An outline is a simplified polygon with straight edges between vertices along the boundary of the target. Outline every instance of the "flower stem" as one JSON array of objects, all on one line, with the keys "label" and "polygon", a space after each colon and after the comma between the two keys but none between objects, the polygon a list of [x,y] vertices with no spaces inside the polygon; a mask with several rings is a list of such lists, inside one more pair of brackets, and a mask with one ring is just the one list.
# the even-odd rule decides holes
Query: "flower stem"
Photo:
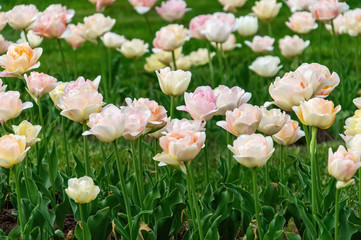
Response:
[{"label": "flower stem", "polygon": [[[338,42],[335,30],[334,24],[334,20],[331,20],[331,24],[334,41],[335,44],[334,44],[337,51],[338,58],[341,65],[339,68],[340,72],[340,76],[342,80],[343,74],[342,57],[340,47],[338,43]],[[343,81],[341,84],[341,101],[343,105],[345,102],[345,94],[346,96],[345,89],[345,84]]]},{"label": "flower stem", "polygon": [[208,59],[209,70],[211,75],[211,84],[212,88],[215,87],[214,84],[214,71],[213,64],[212,60],[211,53],[210,45],[208,41],[206,41],[207,45]]},{"label": "flower stem", "polygon": [[133,239],[132,232],[133,226],[131,211],[128,194],[127,191],[125,181],[123,174],[123,170],[122,165],[116,140],[114,140],[113,143],[116,156],[116,160],[118,171],[119,178],[121,185],[121,189],[123,193],[124,201],[125,204],[127,217],[130,231],[130,238]]},{"label": "flower stem", "polygon": [[27,155],[22,163],[22,168],[24,176],[24,178],[26,189],[27,195],[30,200],[30,189],[28,181],[28,176],[27,172],[28,168],[28,158]]},{"label": "flower stem", "polygon": [[[280,172],[280,183],[284,185],[286,185],[285,176],[285,168],[286,170],[285,165],[286,165],[285,162],[286,158],[285,157],[285,146],[281,145],[280,146],[280,169],[281,167]],[[281,188],[281,195],[283,195],[283,188]]]},{"label": "flower stem", "polygon": [[177,69],[176,61],[175,54],[175,50],[173,50],[172,53],[172,58],[175,72]]},{"label": "flower stem", "polygon": [[30,46],[30,43],[29,41],[25,30],[21,31],[23,32],[26,42],[28,42]]},{"label": "flower stem", "polygon": [[336,189],[335,206],[335,231],[334,240],[338,240],[338,233],[339,217],[339,205],[340,193],[340,189]]},{"label": "flower stem", "polygon": [[21,231],[21,235],[23,239],[24,235],[24,225],[22,213],[21,202],[20,189],[18,176],[17,171],[17,164],[10,169],[14,172],[13,173],[15,179],[15,183],[17,199],[18,214],[18,218],[20,225]]},{"label": "flower stem", "polygon": [[[87,207],[86,204],[79,204],[80,215],[81,219],[82,226],[83,226],[84,222],[85,224],[87,223],[86,212]],[[86,231],[85,233],[84,227],[81,228],[84,228],[82,229],[83,237],[84,240],[87,239],[86,236]]]},{"label": "flower stem", "polygon": [[[89,162],[89,156],[88,141],[87,136],[84,135],[83,138],[83,146],[85,162],[85,170],[86,176],[90,176],[91,178],[91,170]],[[87,126],[85,121],[83,124],[83,132],[87,131]]]},{"label": "flower stem", "polygon": [[64,52],[62,47],[61,42],[59,38],[57,38],[57,40],[59,48],[60,51],[63,64],[63,70],[65,74],[66,80],[67,82],[69,79],[69,75],[66,63]]},{"label": "flower stem", "polygon": [[262,240],[263,238],[263,231],[260,217],[259,204],[258,194],[257,185],[257,168],[253,168],[252,171],[253,186],[254,202],[255,211],[257,223],[259,235],[259,239]]},{"label": "flower stem", "polygon": [[[108,48],[107,51],[108,49],[108,77],[106,81],[107,81],[107,90],[110,91],[110,87],[108,86],[112,86],[112,59],[112,50]],[[108,93],[111,95],[111,92]]]},{"label": "flower stem", "polygon": [[173,96],[171,96],[170,109],[170,116],[172,120],[174,117],[174,101],[175,97]]},{"label": "flower stem", "polygon": [[209,175],[209,163],[207,151],[207,140],[204,144],[204,152],[203,150],[204,155],[206,171],[206,184],[207,186],[210,182]]},{"label": "flower stem", "polygon": [[78,59],[77,55],[77,51],[75,50],[73,50],[74,56],[74,78],[77,78],[78,74],[78,67],[77,60],[78,62],[77,58]]},{"label": "flower stem", "polygon": [[63,144],[65,153],[65,157],[67,165],[67,175],[69,176],[71,175],[70,164],[68,154],[68,144],[66,132],[66,128],[65,121],[66,121],[65,117],[61,116],[62,120],[62,124],[63,138]]},{"label": "flower stem", "polygon": [[268,21],[267,24],[268,29],[268,33],[269,37],[272,37],[272,28],[271,21]]},{"label": "flower stem", "polygon": [[141,189],[140,191],[141,183],[140,181],[139,183],[139,176],[138,168],[139,168],[137,159],[136,155],[135,146],[135,141],[130,141],[131,146],[132,158],[133,164],[135,169],[136,179],[136,184],[138,195],[139,200],[142,211],[144,209],[144,205],[142,200]]},{"label": "flower stem", "polygon": [[317,210],[318,206],[317,199],[317,175],[316,177],[317,172],[316,159],[315,152],[316,154],[316,150],[317,138],[316,140],[317,134],[317,127],[312,127],[312,131],[311,138],[310,146],[309,151],[310,149],[311,163],[311,181],[312,195],[311,199],[312,203],[312,213],[314,216],[317,215]]},{"label": "flower stem", "polygon": [[149,32],[151,37],[153,37],[153,33],[151,25],[147,14],[148,13],[144,14],[144,16],[146,23],[148,27]]},{"label": "flower stem", "polygon": [[359,80],[359,36],[357,36],[355,40],[356,40],[356,48],[355,61],[356,63],[355,62],[356,72],[356,82],[360,81]]},{"label": "flower stem", "polygon": [[143,166],[142,162],[143,156],[143,145],[142,147],[143,142],[143,138],[141,135],[138,139],[138,159],[137,157],[138,163],[138,174],[140,186],[141,196],[141,201],[143,202],[145,197],[144,188],[143,181],[144,183],[143,170]]},{"label": "flower stem", "polygon": [[[359,194],[358,192],[359,198],[360,203],[361,201],[361,167],[358,171],[359,179]],[[360,213],[361,211],[361,206],[360,208]]]},{"label": "flower stem", "polygon": [[230,132],[226,131],[227,133],[227,155],[228,175],[230,175],[232,168],[232,154],[230,150],[228,149],[228,145],[232,144],[231,143],[231,140],[232,136]]}]

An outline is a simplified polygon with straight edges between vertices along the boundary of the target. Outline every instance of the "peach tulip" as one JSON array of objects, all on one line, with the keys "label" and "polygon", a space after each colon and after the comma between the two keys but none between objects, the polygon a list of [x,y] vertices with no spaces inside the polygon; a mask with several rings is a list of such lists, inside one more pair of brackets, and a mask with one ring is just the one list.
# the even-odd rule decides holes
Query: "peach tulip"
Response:
[{"label": "peach tulip", "polygon": [[225,113],[226,117],[226,121],[217,121],[217,125],[221,127],[227,131],[238,137],[243,134],[251,134],[255,133],[262,117],[259,107],[248,104],[244,104],[238,108],[237,108],[232,111],[230,110]]},{"label": "peach tulip", "polygon": [[80,178],[72,178],[68,180],[68,188],[64,189],[69,198],[73,199],[76,203],[83,204],[88,203],[92,201],[96,198],[100,191],[99,187],[95,185],[94,184],[93,179],[87,176],[84,176]]},{"label": "peach tulip", "polygon": [[301,103],[300,106],[296,106],[292,107],[293,110],[296,114],[301,122],[306,125],[309,126],[317,127],[321,129],[328,129],[334,123],[337,113],[341,110],[341,106],[334,107],[334,102],[320,98],[314,98],[307,101]]},{"label": "peach tulip", "polygon": [[146,129],[148,122],[152,115],[152,114],[148,107],[144,105],[140,106],[134,107],[124,107],[122,108],[122,112],[125,116],[125,127],[123,135],[124,138],[128,140],[135,140],[142,135],[146,133],[148,129]]},{"label": "peach tulip", "polygon": [[286,4],[288,5],[292,12],[294,12],[302,10],[309,10],[309,6],[315,2],[315,0],[287,0]]},{"label": "peach tulip", "polygon": [[2,31],[6,25],[8,21],[7,19],[6,12],[0,12],[0,31]]},{"label": "peach tulip", "polygon": [[9,45],[10,47],[11,42],[8,41],[3,37],[4,36],[0,34],[0,54],[3,54],[7,52]]},{"label": "peach tulip", "polygon": [[217,0],[224,6],[223,9],[225,11],[237,12],[237,8],[241,8],[246,2],[248,0]]},{"label": "peach tulip", "polygon": [[156,7],[156,10],[159,15],[166,21],[171,22],[182,19],[185,13],[191,9],[186,9],[187,5],[184,0],[169,0],[161,3],[161,7]]},{"label": "peach tulip", "polygon": [[262,117],[257,129],[261,132],[265,134],[270,136],[275,134],[280,131],[285,124],[287,122],[290,120],[290,116],[284,112],[283,112],[279,109],[272,109],[268,110],[264,107],[261,108],[261,113]]},{"label": "peach tulip", "polygon": [[234,15],[230,13],[214,13],[211,18],[210,18],[204,23],[204,27],[201,31],[201,33],[205,36],[208,41],[219,43],[223,43],[227,41],[232,32],[236,30],[236,20]]},{"label": "peach tulip", "polygon": [[120,48],[116,49],[120,52],[127,58],[132,59],[137,59],[141,57],[150,50],[148,50],[149,44],[140,39],[133,39],[129,41],[126,41],[122,44]]},{"label": "peach tulip", "polygon": [[38,48],[32,49],[31,48],[28,43],[24,43],[20,44],[11,44],[8,48],[8,52],[4,55],[0,56],[0,66],[6,69],[0,73],[0,77],[19,77],[26,72],[39,67],[40,65],[39,59],[42,53],[42,48]]},{"label": "peach tulip", "polygon": [[237,31],[240,35],[244,37],[248,37],[253,35],[257,33],[258,29],[258,18],[254,16],[248,15],[246,16],[242,16],[237,19],[237,27],[238,25]]},{"label": "peach tulip", "polygon": [[309,40],[305,41],[296,35],[295,35],[292,37],[287,35],[283,38],[279,40],[279,47],[281,51],[281,53],[284,57],[289,58],[297,56],[301,54],[302,54],[303,50],[309,46],[310,42]]},{"label": "peach tulip", "polygon": [[265,165],[272,155],[274,151],[272,138],[269,136],[265,137],[261,134],[252,134],[250,135],[241,135],[233,142],[233,146],[229,145],[228,144],[228,148],[233,152],[236,161],[248,168],[252,168],[261,167]]},{"label": "peach tulip", "polygon": [[287,23],[286,21],[286,25],[293,31],[300,34],[306,34],[313,30],[317,28],[318,26],[315,19],[314,18],[311,13],[307,12],[294,12],[289,18]]},{"label": "peach tulip", "polygon": [[345,124],[345,134],[347,135],[351,135],[353,136],[357,134],[361,134],[361,110],[356,110],[353,116],[346,119]]},{"label": "peach tulip", "polygon": [[173,24],[171,24],[161,28],[160,30],[156,32],[156,37],[153,41],[153,46],[156,48],[161,49],[167,51],[172,51],[182,46],[185,42],[189,40],[188,31],[188,30],[181,25]]},{"label": "peach tulip", "polygon": [[120,48],[124,42],[125,43],[127,41],[125,37],[123,35],[115,34],[117,33],[107,32],[101,38],[102,41],[105,46],[105,47],[113,49],[118,48]]},{"label": "peach tulip", "polygon": [[134,8],[137,12],[139,14],[144,14],[146,13],[153,7],[157,0],[128,0],[129,2]]},{"label": "peach tulip", "polygon": [[268,36],[263,36],[265,37],[259,36],[258,35],[253,38],[252,42],[248,41],[245,41],[245,44],[251,48],[253,52],[260,53],[264,53],[270,51],[271,51],[275,48],[273,46],[275,39]]},{"label": "peach tulip", "polygon": [[[343,18],[343,24],[341,27],[341,31],[344,32],[348,33],[351,36],[356,36],[361,35],[361,10],[360,8],[356,8],[348,11],[344,13]],[[333,23],[336,25],[336,22]]]},{"label": "peach tulip", "polygon": [[36,142],[40,141],[40,137],[39,139],[38,136],[42,128],[40,125],[33,125],[29,122],[25,120],[24,120],[17,126],[12,126],[13,129],[15,134],[20,136],[24,136],[26,139],[26,146],[29,147],[33,146],[37,143]]},{"label": "peach tulip", "polygon": [[84,30],[84,25],[80,23],[76,24],[78,25],[70,24],[69,23],[69,27],[72,33],[72,35],[66,38],[65,39],[71,47],[75,50],[81,46],[86,40],[83,38],[84,34],[83,28]]},{"label": "peach tulip", "polygon": [[278,71],[282,68],[282,65],[278,65],[280,64],[280,60],[278,57],[274,56],[262,56],[264,57],[259,57],[253,62],[249,68],[260,76],[263,77],[272,77],[276,75]]},{"label": "peach tulip", "polygon": [[253,94],[246,92],[241,88],[237,86],[231,87],[233,88],[228,88],[227,86],[221,85],[214,89],[214,93],[216,98],[216,103],[218,110],[216,114],[217,115],[225,115],[226,111],[231,110],[231,111],[235,109],[248,102]]},{"label": "peach tulip", "polygon": [[188,112],[192,117],[194,119],[198,119],[204,121],[210,120],[217,112],[216,98],[212,89],[208,86],[202,86],[197,88],[193,93],[185,93],[184,96],[185,106],[178,106],[176,110],[184,111]]},{"label": "peach tulip", "polygon": [[282,145],[292,145],[302,137],[306,135],[305,134],[304,131],[300,130],[300,129],[299,125],[297,121],[289,120],[290,121],[286,122],[280,131],[272,136],[273,140],[279,144]]},{"label": "peach tulip", "polygon": [[205,126],[206,122],[200,120],[196,120],[180,119],[182,120],[176,119],[172,119],[170,123],[167,127],[166,130],[168,133],[173,132],[189,132],[187,131],[196,132],[204,132],[205,130]]},{"label": "peach tulip", "polygon": [[213,16],[209,14],[205,15],[201,15],[197,16],[192,19],[191,20],[189,26],[190,32],[190,36],[197,39],[206,39],[206,37],[202,32],[205,28],[205,22],[211,18]]},{"label": "peach tulip", "polygon": [[11,119],[18,117],[23,110],[33,107],[33,105],[31,102],[27,102],[23,103],[20,99],[20,93],[16,91],[9,91],[5,92],[0,92],[0,123],[5,122],[6,122]]},{"label": "peach tulip", "polygon": [[253,12],[257,17],[258,18],[264,21],[270,21],[275,17],[277,16],[282,5],[282,3],[277,3],[277,1],[275,0],[262,0],[255,2],[255,6],[251,7]]},{"label": "peach tulip", "polygon": [[26,147],[26,139],[24,136],[20,136],[11,134],[10,135],[6,135],[1,137],[0,140],[0,167],[9,168],[13,167],[14,165],[23,161],[30,147]]},{"label": "peach tulip", "polygon": [[66,7],[59,4],[52,4],[45,9],[39,16],[35,22],[33,32],[38,35],[40,35],[46,38],[65,38],[71,35],[71,31],[68,28],[66,24],[70,22],[75,14],[75,10],[67,10]]},{"label": "peach tulip", "polygon": [[88,90],[98,90],[101,78],[101,76],[97,76],[93,81],[89,80],[85,80],[85,78],[83,77],[78,77],[77,80],[68,82],[64,90],[65,95],[67,93],[68,93],[73,90],[85,91]]},{"label": "peach tulip", "polygon": [[27,89],[33,98],[37,99],[41,98],[41,96],[53,90],[57,85],[57,79],[53,77],[43,73],[33,72],[30,73],[29,78],[25,73],[24,78],[27,84]]},{"label": "peach tulip", "polygon": [[97,43],[97,38],[105,34],[105,33],[110,31],[114,25],[116,21],[108,16],[109,17],[105,17],[102,13],[96,13],[92,15],[84,18],[83,34],[82,37],[94,43]]},{"label": "peach tulip", "polygon": [[160,87],[163,93],[169,96],[177,97],[178,96],[183,94],[187,89],[189,85],[192,76],[191,72],[181,70],[173,71],[168,67],[161,69],[156,71],[156,72],[159,82]]},{"label": "peach tulip", "polygon": [[101,11],[105,9],[104,8],[109,6],[113,4],[116,1],[114,0],[90,0],[88,1],[96,5],[96,9],[97,11]]},{"label": "peach tulip", "polygon": [[345,15],[339,14],[336,18],[332,20],[332,21],[334,25],[334,29],[333,31],[332,26],[330,23],[325,24],[326,29],[330,32],[331,35],[335,34],[332,32],[335,31],[336,36],[337,35],[347,33],[346,22],[346,20],[344,16]]},{"label": "peach tulip", "polygon": [[24,30],[26,29],[38,18],[39,12],[35,5],[31,4],[30,5],[26,5],[22,4],[23,5],[17,5],[7,12],[6,15],[8,20],[8,24],[14,29],[19,30]]},{"label": "peach tulip", "polygon": [[310,10],[315,18],[320,21],[324,22],[328,22],[333,19],[335,18],[346,9],[348,9],[348,5],[345,3],[341,3],[337,0],[318,0],[310,6]]}]

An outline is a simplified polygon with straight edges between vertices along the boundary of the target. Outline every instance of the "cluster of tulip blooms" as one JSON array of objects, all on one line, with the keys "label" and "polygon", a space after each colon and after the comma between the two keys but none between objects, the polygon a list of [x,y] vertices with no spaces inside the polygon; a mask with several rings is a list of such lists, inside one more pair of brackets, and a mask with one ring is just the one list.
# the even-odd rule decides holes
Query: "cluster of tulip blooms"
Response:
[{"label": "cluster of tulip blooms", "polygon": [[[149,44],[140,39],[128,40],[123,36],[110,32],[116,21],[99,13],[84,18],[84,23],[69,24],[76,12],[58,4],[51,5],[40,13],[34,5],[18,5],[6,13],[0,12],[0,30],[8,23],[13,29],[22,31],[22,37],[19,43],[10,43],[0,36],[0,66],[4,69],[0,75],[7,80],[12,77],[23,79],[26,84],[26,90],[38,108],[41,125],[33,125],[25,120],[19,125],[10,127],[8,123],[19,116],[23,110],[33,107],[33,103],[20,101],[20,92],[8,90],[0,78],[0,121],[3,128],[0,144],[0,167],[9,168],[14,172],[16,185],[18,216],[22,237],[26,239],[24,217],[22,213],[17,165],[26,165],[25,157],[30,148],[40,141],[39,135],[42,128],[46,130],[41,99],[48,92],[55,106],[63,117],[83,125],[85,177],[70,178],[65,193],[79,205],[82,223],[86,222],[86,204],[96,199],[101,189],[94,184],[92,167],[89,158],[87,136],[94,135],[100,142],[113,144],[120,185],[130,230],[134,225],[130,201],[133,196],[128,196],[123,170],[124,164],[120,156],[117,139],[122,138],[130,141],[138,197],[142,210],[146,210],[142,204],[145,198],[142,159],[136,156],[135,144],[142,144],[142,135],[158,139],[162,152],[155,155],[153,159],[158,162],[155,171],[160,172],[159,167],[171,166],[185,174],[189,195],[190,215],[196,224],[192,224],[201,239],[206,239],[202,226],[199,204],[194,185],[194,176],[191,163],[204,148],[207,183],[209,183],[209,169],[206,145],[206,123],[216,115],[224,116],[225,120],[215,123],[227,132],[227,165],[229,173],[233,165],[232,157],[243,166],[252,169],[255,217],[257,221],[258,237],[262,240],[264,236],[258,200],[257,179],[257,169],[264,167],[275,151],[275,141],[283,154],[285,147],[293,144],[301,138],[305,137],[311,160],[312,215],[319,214],[320,202],[317,193],[320,189],[319,161],[316,157],[317,129],[329,129],[341,107],[326,99],[341,82],[338,74],[318,63],[302,64],[295,70],[276,78],[269,86],[269,93],[273,101],[260,106],[249,104],[252,94],[237,86],[230,88],[224,85],[212,86],[199,86],[192,92],[186,92],[193,76],[189,70],[193,66],[209,64],[211,76],[213,72],[211,45],[215,49],[221,65],[224,52],[232,50],[240,45],[236,43],[235,30],[243,37],[250,37],[258,32],[258,19],[269,23],[269,36],[256,36],[244,43],[256,53],[273,52],[275,40],[272,36],[271,20],[276,17],[282,5],[275,0],[259,0],[252,9],[253,14],[237,18],[231,13],[218,12],[194,17],[189,24],[189,30],[178,24],[170,24],[157,31],[153,43],[153,53],[146,58],[145,69],[157,76],[161,91],[170,98],[169,117],[166,108],[147,98],[125,99],[126,105],[119,107],[105,101],[99,89],[110,92],[109,85],[102,88],[100,75],[93,81],[80,77],[73,81],[59,82],[52,76],[34,71],[40,64],[39,59],[42,54],[42,48],[38,47],[45,38],[65,39],[75,50],[87,40],[96,43],[100,39],[107,48],[116,49],[127,58],[136,60],[148,52]],[[294,13],[286,24],[291,30],[299,34],[306,34],[318,27],[316,20],[323,21],[334,35],[344,33],[354,36],[361,35],[361,9],[348,10],[347,4],[332,0],[288,0],[287,4]],[[361,164],[360,157],[361,147],[361,97],[353,100],[358,109],[354,115],[346,120],[344,138],[347,148],[340,145],[336,152],[329,150],[328,173],[337,180],[335,229],[334,238],[338,240],[338,216],[340,191],[356,182],[352,179]],[[276,56],[260,56],[248,67],[262,77],[270,78],[275,76],[282,67],[280,58]],[[184,0],[168,0],[155,9],[165,21],[171,22],[181,19],[188,10]],[[278,41],[281,54],[287,58],[298,57],[310,43],[296,36],[286,36]],[[182,46],[191,38],[206,40],[207,48],[197,50],[186,56],[182,55]],[[139,14],[146,14],[157,0],[128,0]],[[235,11],[244,5],[247,0],[219,0],[225,11]],[[48,165],[51,184],[55,186],[56,177],[52,170],[52,162],[47,148],[44,155]],[[90,0],[98,11],[112,4],[116,0]],[[281,155],[280,185],[287,186],[285,175],[285,156]],[[192,119],[176,119],[173,114],[175,109],[189,113]],[[185,105],[176,107],[174,99],[183,94]],[[286,113],[293,111],[303,125],[303,131],[296,120]],[[42,140],[45,144],[49,141],[44,130]],[[27,191],[27,171],[23,169]],[[64,147],[67,152],[67,140],[64,134]],[[67,156],[67,174],[71,165]],[[361,180],[358,193],[361,201]],[[131,239],[137,238],[131,229]],[[57,190],[52,189],[54,199]],[[87,239],[85,231],[82,239]],[[279,108],[270,108],[273,104]]]}]

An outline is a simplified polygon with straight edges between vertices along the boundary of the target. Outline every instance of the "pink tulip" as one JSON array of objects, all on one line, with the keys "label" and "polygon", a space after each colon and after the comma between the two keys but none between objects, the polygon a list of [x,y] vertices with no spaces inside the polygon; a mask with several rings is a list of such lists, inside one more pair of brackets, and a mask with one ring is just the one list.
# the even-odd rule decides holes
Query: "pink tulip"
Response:
[{"label": "pink tulip", "polygon": [[[336,18],[332,20],[332,21],[334,25],[334,30],[336,35],[347,33],[346,20],[345,16],[341,14],[339,14]],[[333,31],[332,27],[330,23],[326,24],[325,25],[326,28],[330,33],[332,35],[334,34]],[[353,21],[354,23],[354,18],[350,21]]]},{"label": "pink tulip", "polygon": [[2,31],[6,25],[8,21],[6,15],[6,13],[4,12],[0,12],[0,31]]},{"label": "pink tulip", "polygon": [[0,33],[0,54],[3,54],[7,52],[9,45],[10,47],[11,42],[7,41]]},{"label": "pink tulip", "polygon": [[67,10],[67,8],[59,4],[52,4],[45,9],[39,16],[35,22],[33,32],[38,35],[40,35],[46,38],[65,38],[71,35],[71,31],[67,28],[66,23],[70,22],[75,13],[74,10]]},{"label": "pink tulip", "polygon": [[81,36],[88,40],[94,42],[92,43],[97,43],[97,38],[105,34],[105,33],[110,31],[114,25],[116,21],[116,20],[109,17],[110,16],[106,17],[101,13],[97,13],[90,16],[84,18],[83,35]]},{"label": "pink tulip", "polygon": [[178,48],[184,44],[185,42],[189,40],[188,31],[189,30],[185,29],[183,25],[171,24],[170,25],[163,27],[158,31],[156,33],[156,37],[153,41],[153,44],[155,48],[161,49],[167,51],[172,51]]},{"label": "pink tulip", "polygon": [[157,0],[128,0],[129,2],[139,14],[144,14],[146,13],[153,7]]},{"label": "pink tulip", "polygon": [[309,46],[310,42],[309,40],[305,41],[296,35],[295,35],[292,37],[287,35],[283,38],[279,40],[279,48],[281,51],[281,53],[284,57],[289,58],[297,56],[301,54],[302,54],[303,50]]},{"label": "pink tulip", "polygon": [[161,3],[161,7],[156,7],[156,10],[161,17],[166,21],[171,22],[182,19],[184,15],[189,9],[185,8],[188,6],[184,0],[169,0]]},{"label": "pink tulip", "polygon": [[268,36],[266,36],[262,37],[257,35],[253,38],[252,42],[248,41],[245,41],[245,44],[251,48],[253,52],[260,53],[264,53],[270,51],[271,51],[275,48],[273,46],[275,39]]},{"label": "pink tulip", "polygon": [[4,71],[0,72],[0,77],[19,77],[26,72],[39,67],[41,63],[38,60],[42,53],[42,48],[31,49],[28,43],[24,43],[20,44],[11,44],[8,48],[7,54],[0,57],[0,66],[4,68]]},{"label": "pink tulip", "polygon": [[18,117],[23,110],[33,107],[33,105],[31,102],[27,102],[23,103],[20,99],[20,93],[16,91],[8,91],[6,92],[0,92],[0,123],[4,121],[5,122],[6,122],[11,119]]},{"label": "pink tulip", "polygon": [[82,36],[84,35],[84,30],[83,32],[84,25],[80,23],[76,24],[78,25],[70,24],[68,26],[72,33],[71,36],[70,36],[66,38],[65,39],[74,50],[75,50],[79,47],[86,41]]},{"label": "pink tulip", "polygon": [[146,127],[152,114],[148,107],[144,105],[140,106],[134,107],[124,107],[122,108],[122,112],[125,116],[125,128],[124,130],[123,137],[128,140],[135,140],[139,137],[147,132],[147,131]]},{"label": "pink tulip", "polygon": [[223,43],[227,41],[231,33],[236,30],[236,20],[233,14],[229,13],[214,13],[211,18],[206,21],[204,25],[204,29],[201,32],[208,40],[212,42]]},{"label": "pink tulip", "polygon": [[200,15],[196,17],[193,18],[190,22],[189,28],[191,37],[198,39],[206,39],[206,37],[204,34],[200,33],[205,30],[205,22],[211,18],[213,16],[209,14],[205,15]]},{"label": "pink tulip", "polygon": [[3,82],[0,78],[0,93],[3,92],[5,92],[7,85],[3,85]]},{"label": "pink tulip", "polygon": [[53,77],[43,73],[33,72],[32,71],[29,77],[28,77],[25,73],[24,78],[27,84],[27,88],[29,92],[33,97],[37,99],[41,98],[42,95],[48,93],[54,89],[57,85],[57,79]]},{"label": "pink tulip", "polygon": [[279,144],[282,145],[292,145],[302,137],[305,136],[305,133],[301,130],[297,121],[289,120],[291,121],[286,122],[285,124],[279,132],[272,136],[273,140]]},{"label": "pink tulip", "polygon": [[235,136],[239,136],[243,134],[251,134],[255,133],[260,122],[261,118],[261,113],[259,107],[248,104],[244,104],[238,108],[237,108],[232,111],[230,110],[226,112],[226,121],[217,121],[217,125],[221,127]]},{"label": "pink tulip", "polygon": [[35,5],[31,4],[30,5],[26,5],[22,4],[23,5],[17,5],[11,10],[6,13],[7,19],[8,19],[8,23],[13,29],[20,30],[24,30],[26,29],[38,18],[39,12]]},{"label": "pink tulip", "polygon": [[31,147],[26,147],[26,139],[24,136],[20,136],[11,134],[9,135],[5,135],[0,138],[0,167],[6,168],[10,168],[14,166],[14,165],[23,161],[25,157],[27,152],[30,148]]},{"label": "pink tulip", "polygon": [[89,119],[88,125],[90,129],[89,131],[85,131],[82,135],[95,135],[100,141],[105,142],[111,142],[122,136],[124,132],[125,116],[119,108],[111,104],[104,107],[100,113],[94,113],[90,114]]},{"label": "pink tulip", "polygon": [[101,78],[101,76],[98,76],[95,80],[91,81],[92,80],[85,80],[85,78],[83,77],[78,77],[78,79],[74,81],[69,82],[66,86],[64,90],[64,94],[66,94],[73,90],[85,91],[88,90],[98,90]]},{"label": "pink tulip", "polygon": [[[355,9],[353,9],[348,11],[344,13],[343,18],[343,23],[341,26],[341,28],[342,32],[346,32],[351,36],[356,36],[361,35],[361,9],[359,8]],[[335,26],[336,25],[340,25],[341,24],[336,21],[337,19],[337,17],[334,21]]]},{"label": "pink tulip", "polygon": [[97,11],[101,11],[106,7],[111,5],[116,1],[114,0],[90,0],[88,1],[94,4],[96,4],[96,9]]},{"label": "pink tulip", "polygon": [[311,13],[307,12],[296,12],[292,14],[292,15],[288,20],[288,22],[286,22],[286,25],[293,31],[300,34],[306,34],[313,30],[314,28],[315,30],[318,26],[316,22]]},{"label": "pink tulip", "polygon": [[257,129],[262,133],[270,136],[280,131],[285,124],[286,123],[290,120],[290,116],[284,112],[283,112],[279,109],[276,108],[268,110],[264,107],[261,107],[261,113],[262,117]]},{"label": "pink tulip", "polygon": [[207,123],[200,120],[196,120],[180,119],[182,120],[176,119],[172,119],[169,125],[166,129],[168,133],[173,132],[189,132],[187,131],[196,132],[201,132],[205,131],[205,124]]},{"label": "pink tulip", "polygon": [[210,120],[214,116],[217,111],[216,98],[212,89],[208,86],[202,86],[197,88],[193,93],[185,93],[184,96],[185,106],[178,106],[176,110],[184,111],[188,112],[192,117],[194,119],[198,119],[204,121]]},{"label": "pink tulip", "polygon": [[237,86],[230,88],[227,87],[227,86],[221,85],[214,89],[214,93],[216,98],[216,103],[218,110],[216,114],[217,115],[225,115],[226,111],[230,110],[232,111],[236,108],[237,108],[246,103],[250,100],[252,94],[247,92],[241,88]]},{"label": "pink tulip", "polygon": [[320,21],[327,22],[337,17],[344,9],[346,3],[341,3],[340,4],[338,0],[319,0],[310,6],[310,10],[315,18]]}]

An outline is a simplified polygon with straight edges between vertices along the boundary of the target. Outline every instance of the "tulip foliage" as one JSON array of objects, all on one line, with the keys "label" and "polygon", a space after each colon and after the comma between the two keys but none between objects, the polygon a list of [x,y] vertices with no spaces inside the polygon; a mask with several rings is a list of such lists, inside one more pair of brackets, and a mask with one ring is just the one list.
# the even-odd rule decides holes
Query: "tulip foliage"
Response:
[{"label": "tulip foliage", "polygon": [[361,31],[361,5],[358,1],[318,0],[264,0],[252,1],[240,0],[198,1],[176,0],[122,0],[57,1],[13,0],[0,7],[0,239],[69,239],[90,240],[123,239],[127,240],[184,239],[215,240],[222,239],[299,240],[344,240],[361,239],[361,116],[359,42]]}]

